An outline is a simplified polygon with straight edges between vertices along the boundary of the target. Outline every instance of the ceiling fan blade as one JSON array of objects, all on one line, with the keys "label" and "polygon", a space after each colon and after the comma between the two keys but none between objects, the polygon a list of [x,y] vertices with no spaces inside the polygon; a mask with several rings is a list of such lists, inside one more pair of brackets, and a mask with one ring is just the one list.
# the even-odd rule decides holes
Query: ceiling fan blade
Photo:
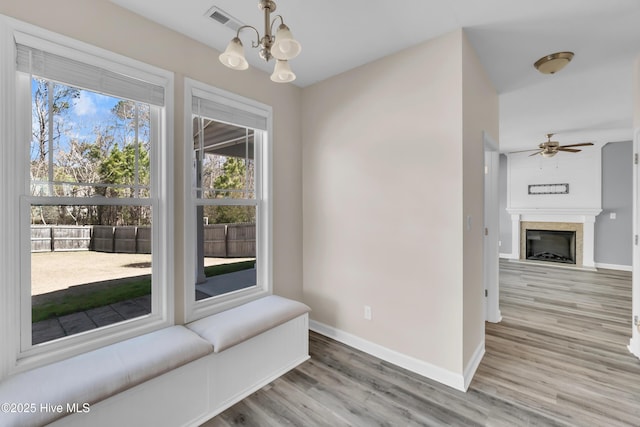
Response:
[{"label": "ceiling fan blade", "polygon": [[508,154],[512,154],[519,153],[535,151],[539,151],[541,149],[536,148],[536,149],[523,150],[508,152]]},{"label": "ceiling fan blade", "polygon": [[594,145],[594,144],[590,142],[585,142],[587,143],[581,143],[565,145],[559,146],[562,147],[571,147],[586,146],[590,146]]},{"label": "ceiling fan blade", "polygon": [[546,141],[540,144],[539,149],[523,150],[509,152],[509,154],[528,152],[535,151],[535,153],[528,155],[531,157],[542,153],[547,152],[549,158],[558,151],[563,151],[575,153],[582,151],[578,149],[573,149],[570,147],[590,146],[594,145],[592,142],[578,143],[577,144],[561,145],[556,141],[551,141],[550,139],[554,134],[547,134],[548,141]]},{"label": "ceiling fan blade", "polygon": [[558,147],[557,151],[562,151],[576,153],[581,151],[583,150],[577,149],[575,149],[563,147]]}]

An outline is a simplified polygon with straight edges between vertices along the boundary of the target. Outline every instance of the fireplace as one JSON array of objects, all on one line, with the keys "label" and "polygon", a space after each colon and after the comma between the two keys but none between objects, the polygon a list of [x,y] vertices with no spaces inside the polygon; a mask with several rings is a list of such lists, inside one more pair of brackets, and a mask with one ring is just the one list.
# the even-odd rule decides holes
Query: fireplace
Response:
[{"label": "fireplace", "polygon": [[576,231],[558,230],[548,230],[526,229],[526,259],[570,264],[576,264]]},{"label": "fireplace", "polygon": [[512,224],[512,259],[526,260],[527,256],[526,242],[527,244],[526,230],[542,230],[571,231],[575,232],[575,264],[568,265],[586,269],[595,269],[594,252],[594,238],[595,232],[594,227],[596,216],[601,213],[601,208],[578,208],[574,209],[564,208],[551,209],[547,208],[508,208],[507,211],[511,214]]},{"label": "fireplace", "polygon": [[584,267],[584,224],[568,222],[526,221],[519,221],[519,228],[519,259],[526,260],[534,259],[540,261],[561,263],[578,267]]}]

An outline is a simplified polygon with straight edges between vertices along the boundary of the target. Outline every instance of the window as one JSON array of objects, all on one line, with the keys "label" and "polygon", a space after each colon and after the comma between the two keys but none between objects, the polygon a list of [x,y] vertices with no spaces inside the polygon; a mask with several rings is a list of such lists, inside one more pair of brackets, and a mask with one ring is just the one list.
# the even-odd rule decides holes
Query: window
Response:
[{"label": "window", "polygon": [[53,34],[61,45],[15,31],[17,59],[18,148],[17,153],[21,250],[20,313],[20,358],[51,352],[61,355],[81,352],[83,348],[132,336],[172,323],[169,294],[172,267],[170,214],[171,200],[167,183],[171,168],[166,117],[172,90],[172,74]]},{"label": "window", "polygon": [[151,276],[140,272],[140,264],[150,265],[143,272],[150,271],[152,253],[150,245],[139,244],[138,240],[153,224],[150,183],[153,143],[150,135],[151,105],[105,95],[33,76],[31,80],[32,132],[29,163],[30,189],[28,213],[31,235],[31,313],[32,331],[31,344],[35,345],[151,313]]},{"label": "window", "polygon": [[186,242],[192,242],[185,254],[185,287],[188,319],[192,320],[260,295],[269,293],[271,289],[269,174],[269,134],[271,111],[269,107],[207,86],[187,79],[186,88],[187,100],[185,157],[190,163],[186,170],[190,173],[185,228]]}]

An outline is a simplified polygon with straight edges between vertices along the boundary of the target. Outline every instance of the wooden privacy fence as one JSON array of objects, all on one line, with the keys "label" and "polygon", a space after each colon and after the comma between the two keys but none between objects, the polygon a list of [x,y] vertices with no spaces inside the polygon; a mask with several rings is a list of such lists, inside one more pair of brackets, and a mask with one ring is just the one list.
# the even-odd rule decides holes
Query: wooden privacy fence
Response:
[{"label": "wooden privacy fence", "polygon": [[[31,226],[31,251],[35,252],[92,250],[100,252],[121,253],[151,253],[151,227],[121,226]],[[239,223],[237,224],[217,224],[204,226],[204,257],[255,257],[256,245],[256,239],[255,224]]]},{"label": "wooden privacy fence", "polygon": [[79,226],[31,226],[31,252],[37,252],[60,251],[68,251],[89,250],[91,243],[91,227]]},{"label": "wooden privacy fence", "polygon": [[151,254],[150,227],[122,226],[93,226],[93,234],[94,236],[92,250],[100,252],[125,253],[140,253]]},{"label": "wooden privacy fence", "polygon": [[220,257],[224,258],[243,257],[255,257],[256,251],[256,229],[255,224],[249,223],[239,223],[235,224],[216,224],[204,226],[204,257]]}]

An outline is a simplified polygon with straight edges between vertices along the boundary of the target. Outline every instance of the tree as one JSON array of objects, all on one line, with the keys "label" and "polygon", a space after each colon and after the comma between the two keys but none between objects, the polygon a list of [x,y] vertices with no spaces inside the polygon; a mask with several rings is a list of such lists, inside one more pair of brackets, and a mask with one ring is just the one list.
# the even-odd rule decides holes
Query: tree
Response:
[{"label": "tree", "polygon": [[[118,186],[96,186],[95,192],[106,197],[149,197],[150,167],[150,110],[148,105],[137,103],[127,100],[119,100],[111,110],[113,121],[101,128],[99,133],[110,143],[94,153],[99,164],[98,171],[100,184],[115,184]],[[135,206],[99,206],[97,215],[99,224],[120,225],[141,225],[148,224],[151,218],[151,213],[149,207]]]},{"label": "tree", "polygon": [[126,197],[133,197],[138,190],[136,185],[149,185],[149,171],[150,164],[148,152],[145,150],[140,150],[136,144],[126,144],[122,150],[117,146],[114,147],[106,158],[101,163],[99,169],[100,178],[102,183],[125,185],[132,186],[128,188],[123,188],[111,187],[109,189],[113,196]]},{"label": "tree", "polygon": [[244,159],[233,157],[227,157],[222,168],[223,173],[214,179],[214,187],[217,191],[218,197],[231,198],[238,198],[238,191],[220,191],[223,190],[243,190],[246,179],[246,167]]},{"label": "tree", "polygon": [[[40,182],[32,187],[32,192],[36,194],[43,193],[52,193],[54,186],[50,185],[45,188],[42,183],[48,181],[49,169],[48,156],[54,155],[50,151],[50,146],[58,145],[61,137],[66,130],[63,120],[58,120],[67,114],[75,99],[79,98],[80,94],[78,89],[56,83],[44,79],[32,78],[33,87],[32,114],[33,123],[32,130],[30,174],[32,179]],[[61,217],[60,208],[48,206],[41,206],[32,208],[32,219],[39,218],[40,223],[55,222]],[[50,118],[52,126],[54,134],[50,135]],[[56,170],[50,172],[55,175]]]},{"label": "tree", "polygon": [[114,119],[114,123],[111,129],[112,131],[114,140],[118,142],[123,146],[137,141],[148,150],[149,148],[148,144],[150,140],[150,110],[149,105],[137,103],[127,100],[121,100],[110,110]]},{"label": "tree", "polygon": [[[35,126],[33,126],[32,137],[32,153],[31,157],[37,173],[47,169],[41,166],[46,165],[47,154],[49,156],[49,118],[54,118],[54,116],[64,116],[73,104],[74,100],[80,97],[80,91],[75,88],[59,84],[43,79],[34,78],[33,83],[34,87],[33,91],[32,114]],[[63,131],[63,120],[52,120],[54,129],[54,133],[51,137],[54,144],[58,142]],[[34,176],[41,176],[39,173]]]},{"label": "tree", "polygon": [[[34,78],[32,96],[33,126],[31,148],[31,164],[32,194],[44,196],[89,197],[97,194],[106,197],[148,197],[150,173],[150,106],[126,100],[117,100],[110,109],[111,119],[106,119],[104,109],[94,116],[89,116],[89,126],[93,126],[93,135],[87,135],[87,128],[73,112],[77,101],[85,91],[43,79]],[[33,222],[67,224],[73,223],[114,225],[119,224],[141,224],[150,221],[150,211],[149,207],[83,206],[35,206],[31,209]],[[93,97],[87,91],[86,96]]]},{"label": "tree", "polygon": [[[113,147],[108,156],[102,160],[99,168],[100,182],[107,184],[117,184],[117,186],[109,187],[98,187],[102,195],[109,197],[143,197],[148,196],[148,190],[139,188],[142,186],[148,188],[150,175],[150,161],[148,152],[134,143],[129,143],[121,150],[117,145]],[[100,210],[99,217],[100,224],[113,224],[140,225],[148,223],[150,216],[147,208],[139,207],[104,207]]]},{"label": "tree", "polygon": [[[248,179],[249,175],[247,169],[253,169],[251,159],[247,165],[245,159],[234,157],[227,157],[224,162],[222,168],[222,173],[214,179],[214,187],[216,191],[216,197],[221,198],[242,198],[247,197],[247,193],[253,193],[253,186],[251,180]],[[213,223],[251,223],[255,222],[255,208],[248,206],[229,206],[213,206],[207,208],[205,214],[210,217]]]}]

